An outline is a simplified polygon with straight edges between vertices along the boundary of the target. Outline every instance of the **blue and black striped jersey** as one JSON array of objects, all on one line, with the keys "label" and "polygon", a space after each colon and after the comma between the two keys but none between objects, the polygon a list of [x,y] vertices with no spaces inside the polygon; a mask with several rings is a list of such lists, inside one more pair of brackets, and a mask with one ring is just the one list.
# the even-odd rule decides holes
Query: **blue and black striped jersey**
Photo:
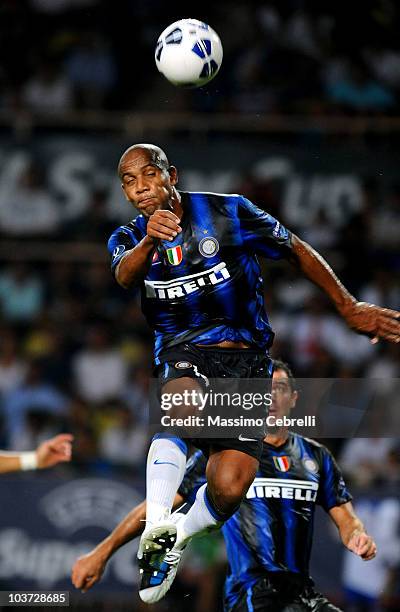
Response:
[{"label": "blue and black striped jersey", "polygon": [[[258,208],[243,196],[206,193],[180,192],[184,214],[181,223],[182,231],[173,242],[161,241],[155,252],[151,266],[141,288],[143,311],[151,328],[155,331],[155,357],[164,348],[194,340],[202,344],[214,344],[224,340],[243,341],[261,348],[268,348],[272,343],[273,335],[264,306],[264,287],[257,255],[275,260],[288,256],[291,248],[291,233],[274,218]],[[146,235],[147,219],[140,215],[132,221],[118,228],[111,236],[108,244],[113,272],[126,251],[136,246]]]},{"label": "blue and black striped jersey", "polygon": [[[230,568],[230,573],[226,582],[226,599],[228,608],[234,605],[239,592],[244,588],[250,588],[264,572],[286,572],[308,576],[313,533],[313,521],[316,504],[321,505],[326,511],[353,499],[347,489],[338,466],[328,449],[316,442],[291,432],[286,442],[279,448],[265,443],[258,472],[239,509],[223,526],[223,531]],[[197,490],[205,481],[205,470],[206,460],[199,450],[189,460],[186,473],[179,492],[189,503],[193,503]]]}]

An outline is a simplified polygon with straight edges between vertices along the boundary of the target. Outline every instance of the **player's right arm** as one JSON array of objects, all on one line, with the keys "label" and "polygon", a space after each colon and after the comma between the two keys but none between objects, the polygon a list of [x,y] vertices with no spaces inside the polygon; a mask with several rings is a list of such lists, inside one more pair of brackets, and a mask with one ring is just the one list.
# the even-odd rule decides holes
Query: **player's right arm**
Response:
[{"label": "player's right arm", "polygon": [[400,343],[400,312],[365,302],[360,302],[348,292],[324,258],[307,243],[292,233],[292,251],[288,259],[295,266],[310,280],[325,292],[349,327],[359,333],[369,336],[374,344],[381,338],[396,343]]},{"label": "player's right arm", "polygon": [[239,195],[238,204],[238,213],[243,244],[248,245],[258,253],[271,259],[285,258],[312,282],[325,292],[343,319],[352,330],[370,337],[375,344],[380,338],[400,344],[400,312],[356,300],[343,285],[329,265],[321,255],[306,242],[287,230],[274,218],[267,213],[259,209],[247,199]]},{"label": "player's right arm", "polygon": [[172,241],[181,230],[179,223],[179,218],[171,210],[157,210],[151,216],[148,221],[146,230],[148,234],[133,248],[125,252],[119,261],[115,269],[115,277],[117,281],[122,287],[127,288],[136,286],[142,282],[147,273],[150,266],[154,252],[160,240]]},{"label": "player's right arm", "polygon": [[314,451],[319,458],[320,470],[320,484],[318,492],[317,502],[323,507],[337,527],[343,544],[347,548],[359,556],[364,560],[369,560],[375,557],[376,553],[376,545],[373,539],[366,531],[363,524],[355,512],[351,502],[352,496],[348,490],[339,467],[331,453],[327,448],[314,442],[315,446]]},{"label": "player's right arm", "polygon": [[339,506],[333,507],[329,510],[329,514],[339,531],[341,539],[345,547],[355,554],[359,556],[365,561],[373,559],[376,555],[377,551],[377,547],[375,542],[371,536],[367,533],[362,522],[356,514],[350,501]]},{"label": "player's right arm", "polygon": [[[146,513],[146,502],[144,501],[134,508],[117,526],[112,533],[96,546],[93,550],[77,559],[73,566],[71,578],[74,586],[84,592],[88,590],[101,579],[108,561],[119,548],[141,534],[144,528]],[[184,499],[181,495],[177,493],[174,500],[174,507],[180,506],[184,503]]]}]

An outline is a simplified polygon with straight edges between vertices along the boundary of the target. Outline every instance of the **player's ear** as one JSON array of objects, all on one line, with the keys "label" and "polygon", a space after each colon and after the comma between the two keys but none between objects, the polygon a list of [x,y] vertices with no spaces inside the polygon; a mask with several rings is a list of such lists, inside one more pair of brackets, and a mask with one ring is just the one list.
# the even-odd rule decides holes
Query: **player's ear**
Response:
[{"label": "player's ear", "polygon": [[170,178],[170,182],[172,186],[176,185],[178,181],[178,175],[177,168],[174,166],[169,166],[168,171]]},{"label": "player's ear", "polygon": [[126,192],[124,184],[122,182],[121,187],[122,189],[125,197],[126,199],[126,200],[130,201]]}]

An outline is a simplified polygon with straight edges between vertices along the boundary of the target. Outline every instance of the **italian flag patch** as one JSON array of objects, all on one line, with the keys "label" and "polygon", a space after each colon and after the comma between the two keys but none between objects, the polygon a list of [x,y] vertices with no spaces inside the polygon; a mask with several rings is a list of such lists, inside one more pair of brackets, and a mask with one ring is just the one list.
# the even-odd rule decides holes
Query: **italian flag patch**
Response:
[{"label": "italian flag patch", "polygon": [[285,472],[289,470],[290,466],[290,461],[289,457],[285,456],[273,456],[273,460],[276,468],[280,471]]},{"label": "italian flag patch", "polygon": [[182,247],[180,246],[176,246],[166,250],[167,257],[170,264],[174,266],[176,266],[180,264],[182,260],[183,255],[182,254]]}]

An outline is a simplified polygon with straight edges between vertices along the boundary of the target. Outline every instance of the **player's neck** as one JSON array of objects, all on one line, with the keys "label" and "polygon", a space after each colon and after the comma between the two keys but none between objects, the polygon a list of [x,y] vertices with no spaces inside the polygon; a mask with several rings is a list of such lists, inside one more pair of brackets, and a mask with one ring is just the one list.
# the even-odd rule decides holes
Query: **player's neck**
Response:
[{"label": "player's neck", "polygon": [[277,447],[282,445],[287,441],[288,437],[288,430],[285,428],[279,428],[276,432],[267,434],[267,435],[264,440],[269,444]]},{"label": "player's neck", "polygon": [[178,216],[181,219],[183,215],[183,208],[181,200],[181,196],[178,191],[174,188],[173,197],[172,195],[171,202],[172,212]]}]

